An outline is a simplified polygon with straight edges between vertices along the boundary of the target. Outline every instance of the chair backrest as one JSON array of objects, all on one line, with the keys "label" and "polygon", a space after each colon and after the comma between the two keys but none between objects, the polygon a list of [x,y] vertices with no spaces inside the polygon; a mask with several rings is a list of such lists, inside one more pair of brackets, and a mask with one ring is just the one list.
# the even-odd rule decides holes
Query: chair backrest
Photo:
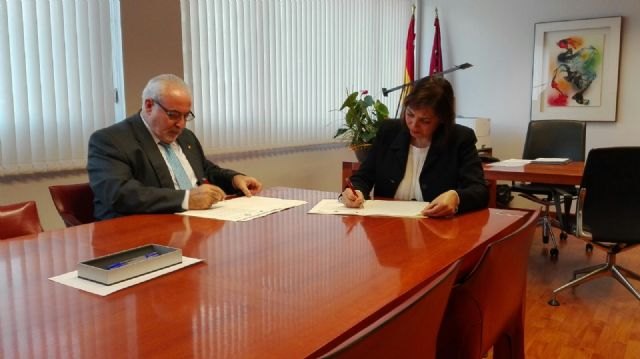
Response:
[{"label": "chair backrest", "polygon": [[37,210],[36,202],[32,201],[24,202],[0,206],[0,239],[4,239],[42,232],[42,228]]},{"label": "chair backrest", "polygon": [[94,207],[93,203],[94,195],[88,183],[80,183],[82,184],[59,185],[49,186],[49,190],[55,206],[67,227],[70,227],[87,223],[91,223],[95,221],[94,214]]},{"label": "chair backrest", "polygon": [[529,252],[540,211],[539,209],[530,213],[524,225],[505,237],[488,245],[483,255],[474,269],[453,288],[438,340],[438,358],[448,358],[479,357],[488,351],[514,322],[523,315],[526,287]]},{"label": "chair backrest", "polygon": [[524,225],[514,232],[502,239],[490,244],[475,269],[471,272],[467,281],[464,286],[475,294],[483,310],[485,319],[483,323],[483,337],[488,345],[494,343],[508,319],[517,311],[522,310],[525,296],[529,253],[534,233],[540,213],[540,209],[530,214]]},{"label": "chair backrest", "polygon": [[640,242],[640,167],[638,163],[640,159],[640,147],[613,147],[594,149],[590,151],[586,162],[580,191],[584,191],[584,197],[579,199],[584,201],[580,205],[582,225],[586,225],[595,241],[632,243]]},{"label": "chair backrest", "polygon": [[450,266],[447,270],[435,279],[422,285],[417,291],[410,292],[393,303],[390,310],[379,319],[358,332],[336,346],[321,358],[434,358],[436,345],[437,335],[452,285],[457,273],[459,265],[459,261]]},{"label": "chair backrest", "polygon": [[585,157],[586,127],[586,123],[581,121],[565,120],[538,120],[529,122],[522,159],[533,159],[541,157],[562,158],[568,158],[575,161],[584,161]]}]

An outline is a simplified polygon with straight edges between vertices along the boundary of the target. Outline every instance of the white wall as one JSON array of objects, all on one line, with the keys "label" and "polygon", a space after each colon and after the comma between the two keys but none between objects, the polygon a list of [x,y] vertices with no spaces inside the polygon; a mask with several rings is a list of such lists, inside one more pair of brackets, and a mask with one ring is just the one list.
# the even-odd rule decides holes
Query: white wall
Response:
[{"label": "white wall", "polygon": [[444,68],[466,62],[473,64],[472,68],[446,75],[452,82],[456,92],[458,114],[466,116],[491,117],[492,144],[494,156],[502,158],[511,158],[521,156],[530,113],[534,31],[534,23],[603,17],[622,16],[621,52],[620,56],[617,119],[614,123],[589,122],[587,126],[587,151],[591,148],[618,145],[640,145],[640,103],[635,87],[640,80],[640,22],[640,0],[535,0],[454,0],[421,0],[420,43],[421,51],[420,66],[422,77],[428,72],[433,36],[434,7],[437,7],[440,19]]}]

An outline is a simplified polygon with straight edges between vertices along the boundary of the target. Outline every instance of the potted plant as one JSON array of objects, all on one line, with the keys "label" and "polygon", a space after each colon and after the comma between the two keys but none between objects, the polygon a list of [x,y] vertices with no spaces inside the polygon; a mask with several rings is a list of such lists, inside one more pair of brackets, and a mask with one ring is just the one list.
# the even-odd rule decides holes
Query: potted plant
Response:
[{"label": "potted plant", "polygon": [[349,141],[349,146],[356,154],[358,161],[362,162],[366,156],[369,149],[383,120],[388,119],[389,111],[386,105],[378,100],[374,100],[367,90],[356,92],[349,93],[339,110],[342,111],[346,109],[345,120],[344,125],[337,130],[334,138],[342,138]]}]

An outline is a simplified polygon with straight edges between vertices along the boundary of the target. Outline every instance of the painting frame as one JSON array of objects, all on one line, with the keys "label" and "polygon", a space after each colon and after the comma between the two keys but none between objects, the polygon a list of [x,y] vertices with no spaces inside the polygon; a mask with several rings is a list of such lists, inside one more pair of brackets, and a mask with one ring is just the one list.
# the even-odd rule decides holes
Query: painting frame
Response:
[{"label": "painting frame", "polygon": [[616,118],[620,45],[620,37],[622,17],[607,17],[601,18],[535,23],[534,28],[534,52],[532,78],[531,107],[531,120],[562,119],[585,121],[614,122]]}]

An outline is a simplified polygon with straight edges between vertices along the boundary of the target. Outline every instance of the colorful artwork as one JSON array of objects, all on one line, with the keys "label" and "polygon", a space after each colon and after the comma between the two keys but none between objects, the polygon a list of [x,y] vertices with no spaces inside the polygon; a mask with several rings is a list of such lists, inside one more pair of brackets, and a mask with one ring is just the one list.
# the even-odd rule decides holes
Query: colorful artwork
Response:
[{"label": "colorful artwork", "polygon": [[550,86],[547,97],[547,103],[551,106],[597,106],[600,102],[600,88],[595,88],[600,82],[594,83],[601,74],[603,40],[602,36],[592,36],[588,38],[584,36],[568,36],[555,42],[557,51],[550,51],[551,58],[549,60],[551,78],[549,82]]},{"label": "colorful artwork", "polygon": [[622,17],[601,18],[536,23],[534,29],[533,67],[531,93],[531,120],[566,119],[581,121],[616,121],[618,71]]}]

